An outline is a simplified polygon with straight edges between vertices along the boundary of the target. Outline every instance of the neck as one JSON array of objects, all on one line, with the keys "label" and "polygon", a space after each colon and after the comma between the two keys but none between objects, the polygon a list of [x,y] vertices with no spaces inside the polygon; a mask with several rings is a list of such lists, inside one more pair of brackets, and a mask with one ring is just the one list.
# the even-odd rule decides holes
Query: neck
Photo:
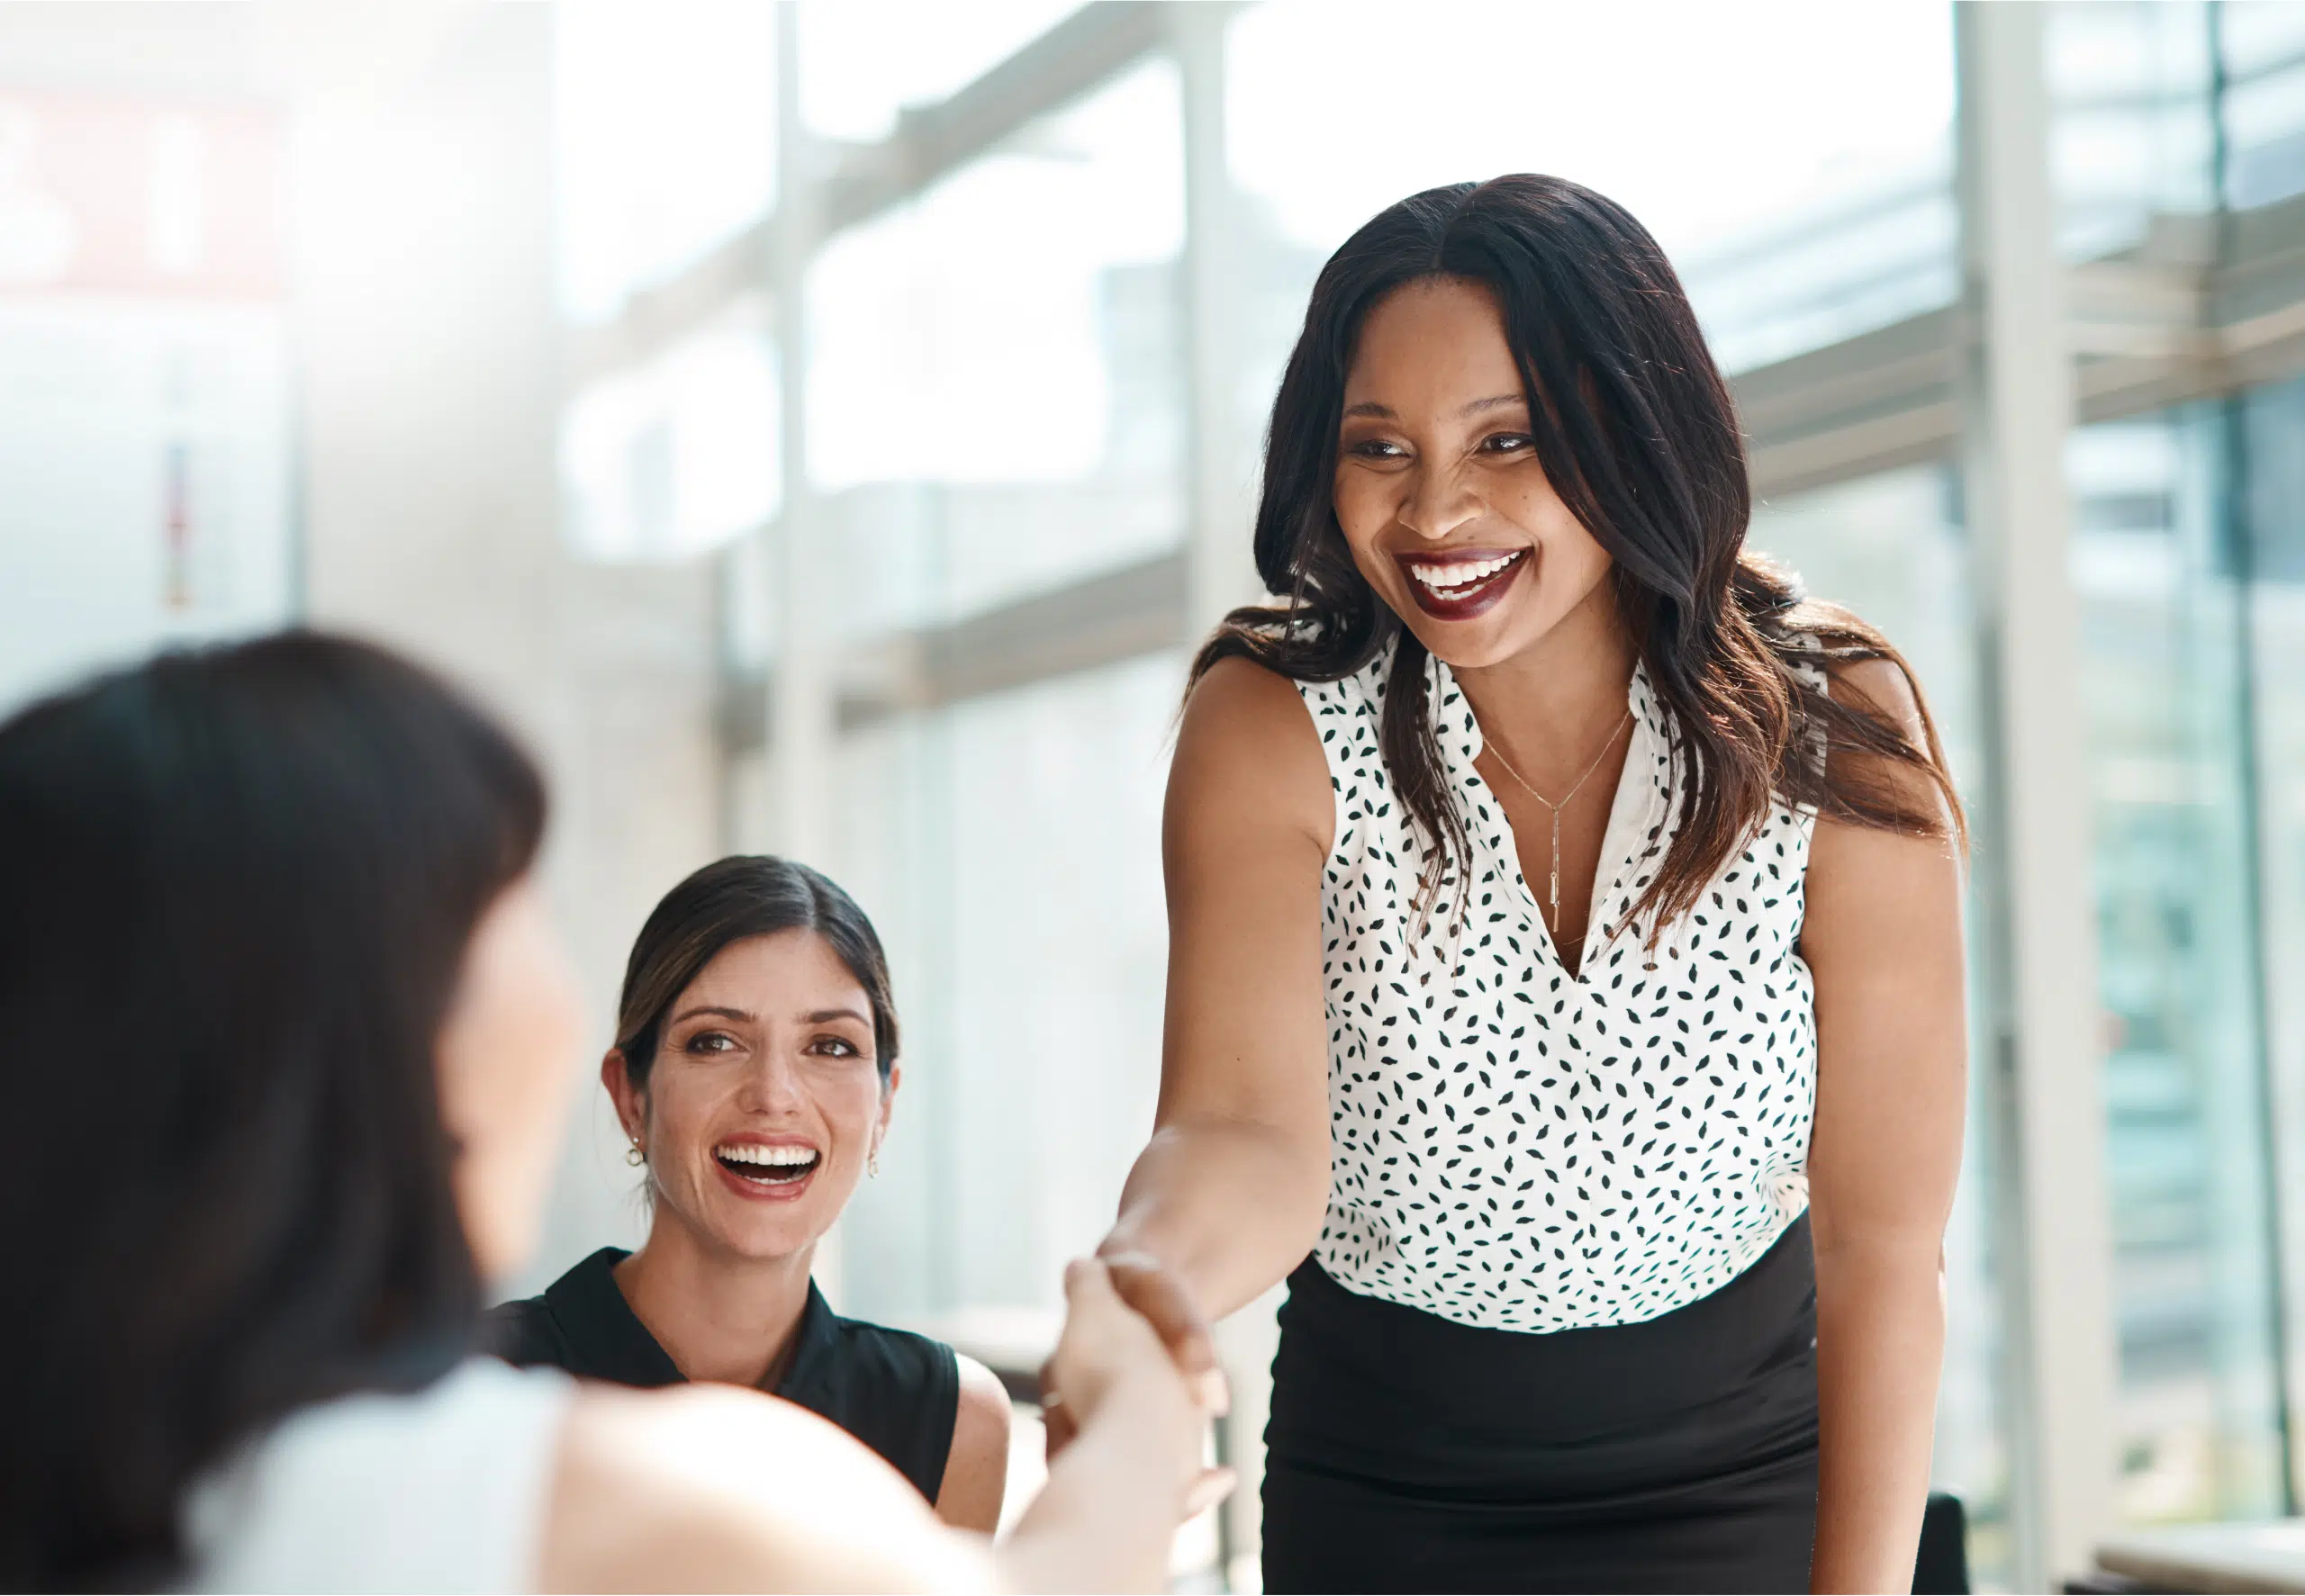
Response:
[{"label": "neck", "polygon": [[1454,674],[1483,729],[1483,735],[1532,781],[1549,785],[1556,795],[1562,781],[1573,780],[1623,719],[1637,654],[1607,582],[1604,582],[1532,649],[1494,664],[1459,670]]},{"label": "neck", "polygon": [[660,1201],[655,1209],[649,1237],[639,1250],[616,1267],[615,1278],[629,1306],[687,1379],[771,1389],[787,1368],[809,1290],[813,1244],[784,1257],[764,1259],[743,1258],[705,1244]]}]

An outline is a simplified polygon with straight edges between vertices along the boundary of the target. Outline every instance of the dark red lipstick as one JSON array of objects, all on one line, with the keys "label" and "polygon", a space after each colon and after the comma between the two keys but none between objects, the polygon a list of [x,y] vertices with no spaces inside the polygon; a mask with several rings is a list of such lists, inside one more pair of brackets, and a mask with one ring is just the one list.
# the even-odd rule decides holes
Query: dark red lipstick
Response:
[{"label": "dark red lipstick", "polygon": [[1437,553],[1396,555],[1415,603],[1427,615],[1442,620],[1459,621],[1473,619],[1497,604],[1534,555],[1532,548],[1525,546],[1516,549],[1451,549],[1442,557]]}]

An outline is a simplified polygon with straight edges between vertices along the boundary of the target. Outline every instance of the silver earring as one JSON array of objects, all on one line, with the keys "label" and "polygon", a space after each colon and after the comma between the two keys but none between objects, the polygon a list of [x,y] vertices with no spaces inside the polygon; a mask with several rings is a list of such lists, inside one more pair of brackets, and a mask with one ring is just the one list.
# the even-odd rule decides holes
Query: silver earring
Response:
[{"label": "silver earring", "polygon": [[630,1144],[626,1156],[626,1160],[628,1166],[637,1168],[646,1164],[646,1155],[639,1141],[636,1140]]},{"label": "silver earring", "polygon": [[878,1174],[877,1146],[868,1155],[868,1177],[876,1178]]}]

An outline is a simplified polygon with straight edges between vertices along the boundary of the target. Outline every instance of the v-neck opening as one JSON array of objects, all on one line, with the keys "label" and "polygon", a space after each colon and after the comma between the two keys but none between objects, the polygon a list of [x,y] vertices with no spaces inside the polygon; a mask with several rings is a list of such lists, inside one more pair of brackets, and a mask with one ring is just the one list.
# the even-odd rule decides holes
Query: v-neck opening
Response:
[{"label": "v-neck opening", "polygon": [[[1445,712],[1452,697],[1462,714],[1463,726],[1457,738],[1443,737],[1444,754],[1455,753],[1460,778],[1492,810],[1496,834],[1487,840],[1510,869],[1512,881],[1557,971],[1581,987],[1596,954],[1604,952],[1615,937],[1608,916],[1623,895],[1620,890],[1641,861],[1639,840],[1650,816],[1654,789],[1657,734],[1650,719],[1654,701],[1642,664],[1637,661],[1626,691],[1626,708],[1632,719],[1631,740],[1616,781],[1589,896],[1587,918],[1577,968],[1571,970],[1561,955],[1558,940],[1523,868],[1515,830],[1502,799],[1477,766],[1487,738],[1468,696],[1446,663],[1428,654],[1439,680],[1429,684],[1435,716]],[[1638,767],[1641,785],[1628,783]]]}]

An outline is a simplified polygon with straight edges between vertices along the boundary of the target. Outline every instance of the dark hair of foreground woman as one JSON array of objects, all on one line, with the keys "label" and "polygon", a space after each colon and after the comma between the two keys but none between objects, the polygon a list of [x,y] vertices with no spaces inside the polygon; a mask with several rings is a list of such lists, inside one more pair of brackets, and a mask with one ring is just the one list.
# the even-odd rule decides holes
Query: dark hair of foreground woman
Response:
[{"label": "dark hair of foreground woman", "polygon": [[435,1089],[434,1042],[475,918],[533,860],[547,806],[538,771],[494,726],[418,667],[354,642],[294,633],[234,647],[172,655],[48,699],[0,727],[0,1043],[20,1135],[0,1190],[0,1241],[19,1295],[0,1326],[9,1418],[0,1448],[0,1588],[160,1585],[180,1573],[179,1506],[188,1484],[237,1441],[302,1405],[358,1389],[415,1390],[448,1370],[468,1350],[481,1294],[454,1199]]}]

